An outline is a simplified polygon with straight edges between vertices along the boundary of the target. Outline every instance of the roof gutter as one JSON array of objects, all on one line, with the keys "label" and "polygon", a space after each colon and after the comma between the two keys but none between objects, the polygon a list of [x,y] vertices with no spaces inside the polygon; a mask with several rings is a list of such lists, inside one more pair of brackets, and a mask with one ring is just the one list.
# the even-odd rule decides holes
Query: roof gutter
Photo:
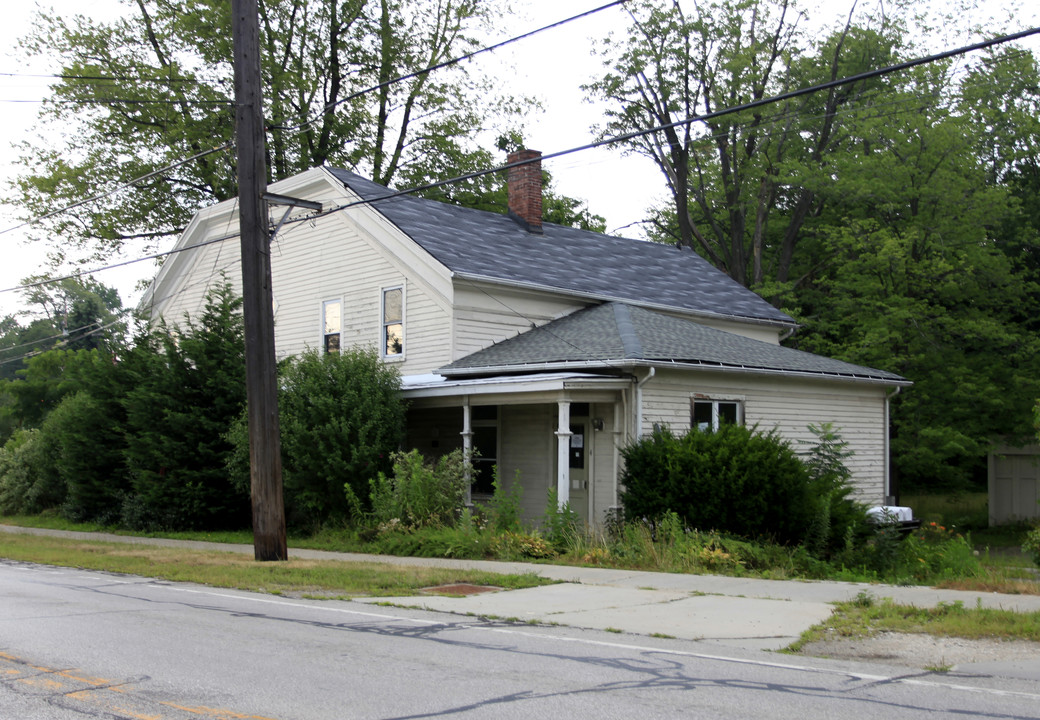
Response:
[{"label": "roof gutter", "polygon": [[619,359],[608,361],[582,361],[477,367],[458,370],[442,368],[437,371],[447,377],[458,378],[469,376],[497,375],[538,371],[562,371],[589,368],[619,370],[641,367],[652,368],[671,368],[693,370],[834,380],[838,381],[884,385],[894,387],[910,387],[913,381],[903,379],[887,378],[867,375],[847,374],[819,371],[793,370],[748,366],[728,365],[702,362],[651,361],[639,359]]}]

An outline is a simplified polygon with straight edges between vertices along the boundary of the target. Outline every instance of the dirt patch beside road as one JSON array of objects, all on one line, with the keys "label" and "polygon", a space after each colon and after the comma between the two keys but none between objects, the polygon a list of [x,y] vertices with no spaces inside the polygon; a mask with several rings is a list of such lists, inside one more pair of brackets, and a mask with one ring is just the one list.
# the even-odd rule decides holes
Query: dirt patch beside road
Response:
[{"label": "dirt patch beside road", "polygon": [[806,644],[800,649],[800,654],[839,659],[873,661],[906,666],[921,669],[949,669],[959,664],[1002,661],[1040,661],[1040,642],[1017,640],[969,639],[912,633],[881,632],[871,636],[855,638],[835,636]]}]

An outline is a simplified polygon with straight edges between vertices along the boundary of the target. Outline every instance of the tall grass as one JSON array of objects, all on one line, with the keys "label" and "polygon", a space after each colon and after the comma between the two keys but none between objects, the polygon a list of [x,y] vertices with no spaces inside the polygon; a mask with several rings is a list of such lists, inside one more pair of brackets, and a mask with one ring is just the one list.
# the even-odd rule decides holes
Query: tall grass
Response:
[{"label": "tall grass", "polygon": [[988,528],[988,494],[984,492],[957,492],[959,493],[905,494],[900,497],[900,505],[912,507],[915,518],[920,519],[925,523],[932,522],[959,529],[975,531]]}]

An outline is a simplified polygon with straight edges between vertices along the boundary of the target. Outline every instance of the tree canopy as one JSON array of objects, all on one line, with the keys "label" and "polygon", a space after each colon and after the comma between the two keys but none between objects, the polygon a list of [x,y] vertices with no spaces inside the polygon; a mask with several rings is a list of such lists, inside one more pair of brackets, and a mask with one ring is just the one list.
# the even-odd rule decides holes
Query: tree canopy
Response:
[{"label": "tree canopy", "polygon": [[806,33],[808,19],[794,0],[639,0],[629,3],[634,21],[625,38],[606,47],[607,70],[588,90],[610,103],[604,136],[671,126],[628,140],[627,150],[651,157],[661,170],[672,200],[651,214],[654,239],[690,246],[736,280],[756,290],[804,324],[789,343],[803,349],[898,372],[916,383],[894,400],[893,454],[897,471],[911,484],[957,486],[984,477],[984,452],[1000,436],[1022,439],[1030,434],[1031,407],[1040,393],[1040,222],[1037,210],[1040,77],[1035,57],[1018,47],[1000,47],[967,59],[943,61],[721,116],[713,114],[781,93],[855,75],[924,54],[915,45],[926,28],[897,4],[887,16],[851,14],[829,32]]},{"label": "tree canopy", "polygon": [[[19,179],[20,203],[34,217],[120,186],[124,188],[37,224],[35,233],[104,253],[133,237],[161,239],[177,233],[199,207],[236,194],[233,154],[228,151],[234,131],[230,6],[223,0],[126,0],[127,15],[108,24],[82,17],[64,18],[40,14],[37,30],[22,42],[27,53],[60,57],[61,75],[43,109],[44,125],[65,128],[57,147],[51,138],[22,147],[24,172]],[[460,64],[428,74],[420,71],[475,49],[477,30],[487,29],[503,8],[497,0],[259,0],[269,174],[274,180],[326,162],[358,170],[385,185],[410,186],[490,166],[493,157],[473,140],[484,127],[508,126],[525,103],[505,96]]]}]

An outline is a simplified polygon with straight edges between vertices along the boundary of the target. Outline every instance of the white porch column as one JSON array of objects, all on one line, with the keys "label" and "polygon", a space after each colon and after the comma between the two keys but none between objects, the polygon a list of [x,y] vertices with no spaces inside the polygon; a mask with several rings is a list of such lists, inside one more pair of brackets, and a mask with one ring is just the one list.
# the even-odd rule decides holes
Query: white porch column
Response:
[{"label": "white porch column", "polygon": [[558,405],[558,428],[556,432],[558,456],[557,463],[558,471],[557,482],[558,504],[561,509],[569,502],[570,476],[569,467],[570,438],[572,434],[570,430],[570,400],[559,400]]},{"label": "white porch column", "polygon": [[625,444],[626,430],[623,426],[625,415],[622,400],[614,401],[613,407],[614,411],[612,425],[613,433],[613,452],[612,485],[613,489],[612,502],[612,507],[616,509],[619,505],[619,491],[621,452],[621,447]]},{"label": "white porch column", "polygon": [[466,487],[466,504],[471,506],[472,502],[471,491],[472,493],[472,467],[470,463],[473,447],[473,434],[471,422],[471,408],[467,395],[463,399],[463,429],[461,433],[463,444],[463,450],[466,461],[465,477],[467,482]]}]

